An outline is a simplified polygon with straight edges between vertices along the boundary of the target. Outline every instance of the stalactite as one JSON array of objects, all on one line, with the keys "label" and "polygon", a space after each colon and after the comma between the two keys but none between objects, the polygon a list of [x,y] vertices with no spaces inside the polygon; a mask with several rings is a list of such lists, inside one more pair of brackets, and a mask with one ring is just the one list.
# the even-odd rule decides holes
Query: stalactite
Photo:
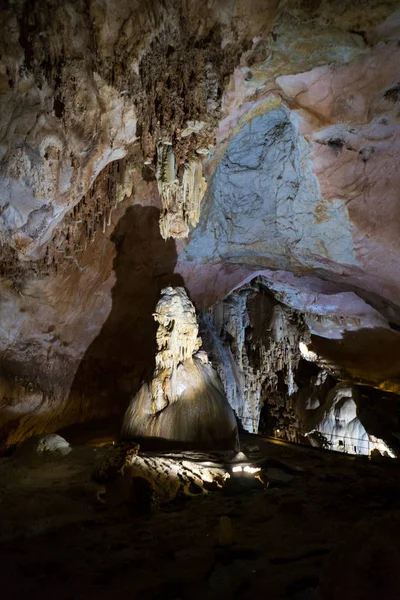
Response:
[{"label": "stalactite", "polygon": [[200,205],[205,193],[207,186],[203,173],[201,160],[196,157],[186,160],[180,178],[177,173],[174,151],[172,145],[165,143],[159,143],[157,149],[157,164],[156,175],[163,208],[160,217],[160,229],[162,237],[167,240],[169,237],[184,238],[188,236],[190,226],[196,226],[200,217]]},{"label": "stalactite", "polygon": [[16,289],[20,290],[26,277],[32,272],[41,277],[57,273],[59,266],[63,263],[70,265],[70,260],[85,251],[89,243],[93,243],[98,232],[105,233],[107,227],[111,225],[111,218],[112,212],[125,196],[130,196],[132,192],[132,165],[126,166],[126,160],[111,162],[97,178],[92,186],[79,202],[65,216],[61,225],[54,233],[45,250],[43,258],[37,261],[29,261],[22,263],[18,258],[18,253],[5,240],[0,245],[0,258],[1,266],[0,275],[11,280]]}]

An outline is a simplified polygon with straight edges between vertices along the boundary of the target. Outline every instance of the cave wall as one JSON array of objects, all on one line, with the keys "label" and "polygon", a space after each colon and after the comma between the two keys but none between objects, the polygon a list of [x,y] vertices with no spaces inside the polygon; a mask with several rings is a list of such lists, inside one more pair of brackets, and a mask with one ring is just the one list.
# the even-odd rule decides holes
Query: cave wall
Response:
[{"label": "cave wall", "polygon": [[231,138],[225,133],[225,143],[221,145],[218,161],[210,165],[213,175],[205,198],[201,218],[180,258],[183,273],[193,270],[207,278],[206,265],[211,273],[218,269],[220,282],[216,295],[232,287],[231,271],[237,270],[237,282],[247,274],[272,268],[306,274],[313,272],[331,280],[361,289],[366,294],[376,294],[389,303],[398,304],[398,238],[397,233],[398,145],[397,67],[399,47],[394,40],[384,40],[343,66],[319,67],[302,74],[279,76],[275,83],[281,90],[279,94],[269,92],[265,101],[259,100],[257,106],[250,106],[235,130],[231,125]]},{"label": "cave wall", "polygon": [[[383,352],[393,350],[395,346],[385,346],[385,339],[397,344],[397,333],[393,332],[380,314],[352,292],[326,294],[326,290],[312,295],[305,279],[292,288],[285,280],[285,285],[262,276],[241,287],[208,310],[200,314],[201,332],[204,346],[221,378],[229,401],[244,431],[276,436],[288,440],[360,454],[369,454],[375,447],[382,452],[398,453],[399,404],[396,375],[398,371],[397,355],[389,359]],[[360,345],[360,333],[364,336]]]},{"label": "cave wall", "polygon": [[[2,290],[2,301],[0,305],[2,407],[0,414],[2,440],[14,443],[31,433],[57,429],[70,423],[117,414],[124,410],[128,397],[126,378],[127,364],[132,385],[138,385],[146,367],[150,367],[154,358],[155,339],[151,315],[162,286],[171,281],[180,284],[181,278],[172,275],[176,257],[175,243],[162,240],[158,225],[160,206],[155,184],[145,182],[140,178],[135,185],[135,199],[127,197],[116,206],[103,230],[103,215],[91,214],[90,222],[93,227],[92,241],[88,240],[86,219],[79,219],[80,210],[85,213],[85,204],[93,210],[91,200],[84,199],[75,211],[78,217],[71,216],[69,240],[68,230],[58,233],[52,255],[44,258],[35,277],[25,270],[18,274],[18,279],[7,280]],[[100,204],[107,196],[107,192],[97,190],[95,195]]]},{"label": "cave wall", "polygon": [[[274,17],[276,7],[245,3],[204,5],[200,2],[68,2],[23,0],[1,3],[0,128],[0,229],[1,319],[0,362],[2,393],[0,417],[1,440],[13,443],[35,432],[53,430],[70,423],[120,413],[154,360],[154,327],[150,318],[162,286],[182,282],[181,276],[172,273],[176,259],[175,241],[162,241],[158,227],[161,205],[155,178],[156,147],[159,140],[173,141],[177,167],[199,147],[213,146],[224,83],[253,37]],[[181,135],[191,122],[203,124],[197,135]],[[261,17],[261,21],[250,18],[253,13]]]},{"label": "cave wall", "polygon": [[[126,156],[136,140],[140,143],[143,164],[154,160],[158,139],[173,141],[179,164],[193,145],[207,146],[218,121],[224,78],[229,76],[249,42],[277,14],[274,4],[236,2],[232,5],[217,2],[207,6],[197,1],[140,2],[127,0],[121,2],[83,1],[70,2],[17,0],[3,3],[1,9],[2,36],[1,41],[1,162],[2,208],[0,228],[6,251],[9,246],[17,251],[19,258],[36,258],[42,254],[56,226],[60,224],[67,211],[78,203],[107,165]],[[178,137],[190,121],[204,121],[202,130],[195,136]]]},{"label": "cave wall", "polygon": [[[55,430],[70,423],[119,414],[154,363],[152,312],[162,285],[184,284],[197,307],[205,310],[257,276],[262,276],[287,316],[293,309],[304,313],[318,360],[336,365],[352,377],[392,391],[400,390],[399,337],[397,202],[398,178],[398,68],[400,32],[397,1],[369,0],[361,7],[349,2],[224,1],[174,0],[151,2],[94,0],[73,2],[13,0],[1,4],[0,69],[0,439],[11,443],[39,431]],[[182,185],[186,165],[195,158],[207,180],[207,190],[199,205],[199,222],[186,239],[162,239],[158,225],[175,206],[166,209],[157,179],[157,145],[160,141],[172,147],[178,188]],[[229,303],[209,317],[209,325],[220,333],[234,322],[238,339],[245,336],[248,318],[264,328],[271,312],[262,305],[252,309]],[[271,372],[264,360],[231,349],[232,358],[253,377],[248,412],[257,411]],[[377,339],[383,348],[380,362],[374,350]],[[350,339],[348,355],[341,350]]]}]

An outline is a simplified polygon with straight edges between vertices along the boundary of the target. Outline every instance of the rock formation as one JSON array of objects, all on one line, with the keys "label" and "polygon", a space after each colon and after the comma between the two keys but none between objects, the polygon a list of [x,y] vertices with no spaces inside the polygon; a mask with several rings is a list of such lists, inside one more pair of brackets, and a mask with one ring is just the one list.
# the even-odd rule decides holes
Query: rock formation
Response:
[{"label": "rock formation", "polygon": [[[373,450],[377,450],[381,453],[394,457],[393,451],[380,439],[373,435],[368,433],[359,418],[357,408],[360,394],[355,387],[346,383],[340,383],[330,390],[320,406],[308,408],[303,415],[304,422],[311,428],[306,434],[315,445],[352,454],[370,455]],[[315,437],[315,431],[320,435]]]},{"label": "rock formation", "polygon": [[158,145],[157,162],[157,176],[158,186],[162,202],[162,210],[160,218],[160,229],[163,239],[174,238],[186,238],[189,233],[189,228],[197,225],[200,215],[200,204],[207,186],[202,171],[202,163],[198,156],[184,162],[182,179],[181,183],[177,176],[174,153],[171,144],[161,143]]},{"label": "rock formation", "polygon": [[[129,395],[154,368],[154,324],[151,309],[164,285],[184,285],[197,308],[207,310],[259,276],[285,309],[275,308],[277,322],[297,310],[312,335],[306,346],[326,366],[347,379],[393,393],[400,393],[400,339],[398,201],[400,28],[397,0],[335,1],[244,0],[203,2],[199,0],[62,2],[15,0],[0,7],[0,190],[0,441],[9,445],[33,434],[56,432],[62,426],[98,419],[121,418]],[[233,406],[253,430],[262,404],[259,382],[269,380],[269,374],[282,371],[285,385],[297,359],[296,337],[289,318],[290,349],[259,351],[258,366],[248,366],[242,350],[229,350],[251,384],[241,399],[230,391]],[[210,328],[222,332],[226,324],[219,308],[208,317]],[[237,339],[246,338],[247,319],[238,302]]]},{"label": "rock formation", "polygon": [[293,408],[291,404],[297,390],[295,375],[300,357],[299,342],[309,340],[309,333],[300,313],[293,311],[277,302],[270,292],[259,283],[256,282],[243,288],[215,306],[211,315],[202,314],[206,343],[225,388],[228,399],[238,417],[243,428],[252,433],[257,433],[259,429],[260,415],[264,404],[268,404],[271,415],[278,418],[275,426],[286,424],[285,428],[289,438],[291,428],[295,423]]},{"label": "rock formation", "polygon": [[201,340],[198,336],[198,326],[194,307],[183,288],[168,287],[163,290],[154,315],[155,320],[158,324],[157,341],[156,367],[150,384],[145,382],[132,400],[125,415],[122,436],[126,438],[156,438],[194,444],[200,447],[215,449],[220,447],[235,448],[237,443],[237,434],[235,417],[226,399],[222,385],[217,374],[209,363],[206,352],[199,351]]},{"label": "rock formation", "polygon": [[[202,336],[212,361],[222,380],[229,402],[234,409],[244,430],[254,433],[260,432],[293,441],[310,442],[314,445],[356,454],[368,454],[375,449],[393,456],[399,446],[397,437],[399,428],[395,395],[385,401],[382,392],[358,385],[358,380],[344,356],[333,361],[315,352],[316,340],[335,339],[341,344],[343,333],[357,329],[363,319],[371,328],[374,319],[383,326],[382,318],[359,299],[354,298],[352,315],[337,317],[337,305],[344,301],[341,296],[329,298],[330,307],[326,307],[323,293],[311,302],[306,291],[292,293],[286,284],[285,293],[277,282],[269,288],[264,276],[241,288],[213,307],[212,312],[201,314]],[[376,406],[383,406],[379,412]]]}]

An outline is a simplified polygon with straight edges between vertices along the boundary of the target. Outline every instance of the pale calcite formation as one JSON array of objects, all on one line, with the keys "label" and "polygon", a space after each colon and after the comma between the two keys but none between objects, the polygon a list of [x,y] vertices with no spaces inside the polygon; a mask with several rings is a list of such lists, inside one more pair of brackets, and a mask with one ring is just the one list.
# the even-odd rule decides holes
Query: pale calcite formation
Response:
[{"label": "pale calcite formation", "polygon": [[[368,334],[376,328],[383,336],[393,333],[382,317],[353,293],[325,294],[321,283],[320,293],[312,295],[309,289],[310,282],[305,278],[291,289],[291,279],[286,277],[285,282],[279,280],[284,274],[275,274],[275,281],[268,280],[265,276],[238,290],[214,306],[212,311],[202,313],[202,336],[209,355],[222,380],[228,399],[246,430],[252,432],[267,431],[272,434],[273,430],[286,439],[297,441],[309,431],[317,427],[325,417],[322,413],[314,420],[309,420],[317,408],[324,405],[328,393],[336,384],[338,379],[359,382],[358,374],[354,368],[354,350],[346,356],[342,348],[345,339],[363,326]],[[339,355],[325,357],[315,340],[325,340],[338,344]],[[358,431],[361,440],[368,438],[371,449],[376,437],[374,427],[369,424],[368,434]],[[381,387],[374,381],[375,373],[371,368],[368,377],[370,386]],[[388,417],[384,429],[385,436],[395,427]],[[350,425],[362,429],[362,423],[358,420]],[[367,350],[365,360],[370,360]],[[329,292],[329,284],[324,291]]]},{"label": "pale calcite formation", "polygon": [[[198,351],[201,346],[201,340],[198,336],[198,326],[194,307],[183,288],[165,288],[162,292],[162,296],[156,307],[156,311],[153,316],[158,325],[157,336],[156,335],[158,351],[156,355],[156,367],[152,382],[152,391],[154,406],[154,412],[160,411],[170,403],[174,402],[178,399],[179,391],[172,383],[174,375],[179,365],[191,359]],[[201,352],[202,361],[207,362],[207,357]]]},{"label": "pale calcite formation", "polygon": [[174,238],[184,238],[188,236],[190,228],[196,226],[200,217],[200,205],[207,188],[206,180],[203,176],[202,162],[198,156],[185,160],[183,167],[183,174],[180,179],[177,172],[174,151],[172,145],[160,142],[157,149],[157,180],[162,203],[162,211],[160,217],[160,229],[163,239]]},{"label": "pale calcite formation", "polygon": [[337,384],[333,389],[329,391],[325,400],[320,407],[311,408],[305,411],[305,418],[309,424],[313,423],[313,428],[306,433],[312,441],[314,432],[321,434],[315,438],[323,441],[324,447],[343,452],[353,454],[369,455],[373,450],[377,450],[394,458],[394,454],[384,441],[367,432],[360,420],[357,413],[357,401],[360,395],[354,385],[343,382]]},{"label": "pale calcite formation", "polygon": [[154,315],[155,319],[158,323],[156,366],[151,382],[143,384],[140,390],[132,400],[125,415],[122,433],[124,438],[141,437],[153,437],[194,444],[201,447],[216,448],[221,447],[236,448],[237,439],[236,420],[233,412],[226,398],[222,385],[205,352],[198,352],[202,342],[198,335],[198,327],[194,307],[183,288],[168,287],[163,290]]},{"label": "pale calcite formation", "polygon": [[[30,434],[51,431],[72,422],[108,417],[125,406],[124,390],[136,389],[152,353],[139,354],[150,322],[138,294],[131,299],[128,290],[141,290],[144,305],[154,306],[161,288],[171,282],[172,270],[197,304],[207,308],[262,272],[278,285],[295,307],[302,303],[301,282],[307,277],[310,284],[305,304],[321,310],[306,317],[313,334],[349,338],[341,319],[351,316],[352,330],[385,335],[385,358],[374,372],[373,384],[395,391],[391,380],[399,373],[399,245],[398,241],[399,137],[398,43],[400,38],[397,0],[298,2],[169,0],[64,2],[49,11],[46,3],[17,0],[1,5],[0,68],[0,237],[1,275],[0,336],[1,440],[19,441]],[[163,236],[173,238],[160,247],[145,212],[161,204],[154,173],[159,140],[172,142],[167,154],[161,226]],[[377,360],[361,361],[355,374],[364,381]],[[129,321],[142,323],[125,329],[119,320],[129,304]],[[104,388],[103,373],[118,382],[113,390]],[[139,239],[141,244],[120,252],[127,240]],[[146,296],[153,276],[157,290]],[[353,319],[355,303],[364,311]],[[204,175],[209,183],[203,201]],[[135,348],[126,364],[127,348]],[[76,385],[75,375],[86,364]],[[371,308],[363,309],[355,295]],[[173,242],[189,233],[188,241]],[[359,342],[359,348],[378,346]],[[123,280],[130,284],[120,293]],[[329,321],[319,319],[329,311]]]},{"label": "pale calcite formation", "polygon": [[[261,410],[265,402],[269,402],[278,410],[290,413],[297,389],[295,375],[300,357],[299,344],[309,339],[309,334],[300,314],[281,305],[266,291],[253,285],[236,292],[214,307],[212,315],[202,314],[207,341],[207,347],[212,353],[213,359],[224,386],[229,401],[239,418],[244,429],[252,433],[258,433]],[[283,385],[286,390],[285,394],[281,394]]]}]

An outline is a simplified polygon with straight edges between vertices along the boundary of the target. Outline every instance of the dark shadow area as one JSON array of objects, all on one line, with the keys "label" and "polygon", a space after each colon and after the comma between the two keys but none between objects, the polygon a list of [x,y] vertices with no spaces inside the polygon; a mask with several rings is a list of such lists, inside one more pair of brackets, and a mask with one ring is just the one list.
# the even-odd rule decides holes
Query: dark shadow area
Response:
[{"label": "dark shadow area", "polygon": [[189,442],[178,440],[173,440],[160,437],[135,437],[135,442],[140,445],[140,450],[144,452],[175,452],[194,451],[198,452],[200,451],[217,452],[223,450],[232,450],[233,444],[232,440],[222,440],[221,444],[214,448],[210,449],[209,445],[201,441]]},{"label": "dark shadow area", "polygon": [[397,456],[400,456],[400,397],[396,394],[386,392],[366,386],[359,386],[360,398],[357,404],[357,415],[363,425],[367,431],[375,436],[384,440]]},{"label": "dark shadow area", "polygon": [[68,399],[68,403],[79,403],[79,414],[87,414],[89,419],[101,416],[116,415],[122,417],[130,398],[138,389],[143,379],[150,375],[155,364],[156,338],[156,324],[152,316],[162,288],[169,285],[175,286],[184,284],[181,276],[173,274],[177,258],[175,241],[162,239],[159,229],[159,210],[154,207],[145,207],[136,205],[128,208],[118,223],[111,237],[116,247],[116,255],[113,265],[116,277],[116,282],[112,291],[112,309],[98,336],[88,348],[78,368]]},{"label": "dark shadow area", "polygon": [[330,339],[312,335],[312,345],[311,349],[323,358],[344,369],[352,378],[361,380],[366,383],[370,382],[376,384],[386,380],[391,380],[393,389],[389,390],[395,392],[400,380],[400,334],[392,329],[378,328],[372,328],[345,332],[342,339],[338,340]]}]

